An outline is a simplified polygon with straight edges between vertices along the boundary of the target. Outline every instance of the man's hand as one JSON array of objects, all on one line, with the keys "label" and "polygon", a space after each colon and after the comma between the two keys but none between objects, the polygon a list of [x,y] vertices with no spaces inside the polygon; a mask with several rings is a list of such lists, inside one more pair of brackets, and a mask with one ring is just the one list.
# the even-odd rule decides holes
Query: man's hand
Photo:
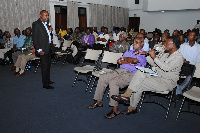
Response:
[{"label": "man's hand", "polygon": [[189,64],[190,62],[185,59],[184,58],[184,63],[185,63]]},{"label": "man's hand", "polygon": [[44,55],[44,52],[42,51],[39,52],[40,55]]},{"label": "man's hand", "polygon": [[108,41],[104,38],[100,39],[103,41],[101,42],[105,42]]},{"label": "man's hand", "polygon": [[84,42],[82,42],[82,45],[86,45],[86,43]]},{"label": "man's hand", "polygon": [[145,51],[139,51],[139,54],[142,55],[146,55],[148,53]]},{"label": "man's hand", "polygon": [[156,58],[155,50],[153,49],[152,48],[149,52],[149,53],[153,60],[154,59]]}]

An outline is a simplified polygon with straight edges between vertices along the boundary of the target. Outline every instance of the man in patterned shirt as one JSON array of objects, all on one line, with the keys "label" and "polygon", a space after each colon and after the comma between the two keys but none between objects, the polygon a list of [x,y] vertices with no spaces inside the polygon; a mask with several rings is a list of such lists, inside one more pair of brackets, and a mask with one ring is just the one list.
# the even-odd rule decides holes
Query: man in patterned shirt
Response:
[{"label": "man in patterned shirt", "polygon": [[109,51],[116,53],[125,53],[128,49],[129,51],[130,45],[127,41],[126,43],[126,37],[127,37],[125,33],[121,33],[119,36],[119,41],[115,42],[109,49]]},{"label": "man in patterned shirt", "polygon": [[77,27],[75,28],[75,32],[71,34],[70,38],[68,39],[70,40],[74,41],[72,42],[80,43],[83,35],[80,33],[80,29],[81,28]]}]

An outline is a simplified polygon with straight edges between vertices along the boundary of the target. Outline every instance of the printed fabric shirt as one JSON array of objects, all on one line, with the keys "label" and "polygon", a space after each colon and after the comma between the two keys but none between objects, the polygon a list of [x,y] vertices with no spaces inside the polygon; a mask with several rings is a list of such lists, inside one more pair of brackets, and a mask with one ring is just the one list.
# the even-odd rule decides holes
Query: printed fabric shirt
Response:
[{"label": "printed fabric shirt", "polygon": [[83,35],[80,33],[76,34],[78,33],[72,33],[70,37],[69,36],[69,40],[76,41],[80,43]]},{"label": "printed fabric shirt", "polygon": [[82,38],[81,43],[84,42],[88,45],[92,46],[94,44],[95,40],[95,38],[93,34],[88,34],[90,35],[85,34]]},{"label": "printed fabric shirt", "polygon": [[[136,50],[130,50],[126,51],[122,57],[122,58],[125,57],[137,58],[139,61],[140,62],[134,65],[130,64],[124,64],[120,65],[120,69],[121,68],[125,69],[134,73],[136,73],[137,69],[135,66],[145,67],[144,66],[146,65],[147,61],[145,55],[135,54],[134,51]],[[144,51],[142,48],[140,51]]]},{"label": "printed fabric shirt", "polygon": [[24,39],[24,44],[22,48],[26,48],[28,50],[24,53],[29,54],[31,54],[29,53],[34,54],[35,54],[35,50],[33,46],[33,43],[32,36],[26,36],[25,41]]},{"label": "printed fabric shirt", "polygon": [[129,51],[130,45],[128,42],[122,42],[118,41],[114,43],[113,44],[109,49],[109,51],[116,53],[125,53],[128,49]]}]

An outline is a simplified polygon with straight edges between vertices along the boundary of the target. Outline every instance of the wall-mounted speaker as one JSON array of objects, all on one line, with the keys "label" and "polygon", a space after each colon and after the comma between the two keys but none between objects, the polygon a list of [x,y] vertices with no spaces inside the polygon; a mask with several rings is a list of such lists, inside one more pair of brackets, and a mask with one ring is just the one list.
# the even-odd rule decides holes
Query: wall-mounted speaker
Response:
[{"label": "wall-mounted speaker", "polygon": [[139,4],[139,0],[135,0],[135,4]]}]

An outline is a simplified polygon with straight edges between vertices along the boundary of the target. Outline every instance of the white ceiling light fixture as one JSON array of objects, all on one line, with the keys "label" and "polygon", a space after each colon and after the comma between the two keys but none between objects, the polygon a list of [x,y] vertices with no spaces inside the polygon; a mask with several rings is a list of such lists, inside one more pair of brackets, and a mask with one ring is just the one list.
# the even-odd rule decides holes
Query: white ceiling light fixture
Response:
[{"label": "white ceiling light fixture", "polygon": [[161,11],[163,13],[166,11]]}]

